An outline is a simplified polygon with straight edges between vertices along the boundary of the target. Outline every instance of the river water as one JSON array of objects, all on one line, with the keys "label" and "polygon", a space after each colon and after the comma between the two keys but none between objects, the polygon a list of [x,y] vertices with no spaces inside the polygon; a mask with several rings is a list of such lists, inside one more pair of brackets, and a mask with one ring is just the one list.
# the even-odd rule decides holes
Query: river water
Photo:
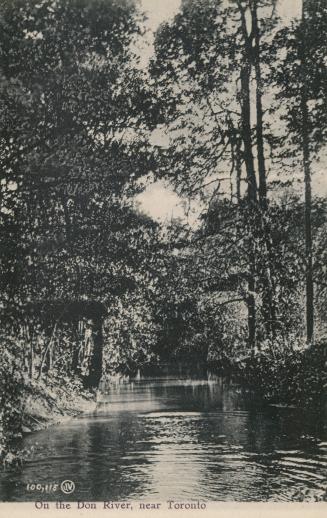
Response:
[{"label": "river water", "polygon": [[[298,409],[266,407],[260,406],[249,393],[225,379],[198,379],[165,377],[148,378],[112,387],[107,395],[103,396],[95,414],[82,417],[28,436],[24,440],[24,447],[34,446],[34,453],[22,467],[9,469],[0,473],[0,500],[11,501],[46,500],[116,501],[137,500],[158,501],[174,500],[257,501],[290,501],[297,492],[309,491],[313,495],[320,495],[327,488],[327,428],[323,418]],[[29,484],[57,484],[66,479],[74,481],[76,488],[70,496],[59,491],[47,493],[31,490]]]}]

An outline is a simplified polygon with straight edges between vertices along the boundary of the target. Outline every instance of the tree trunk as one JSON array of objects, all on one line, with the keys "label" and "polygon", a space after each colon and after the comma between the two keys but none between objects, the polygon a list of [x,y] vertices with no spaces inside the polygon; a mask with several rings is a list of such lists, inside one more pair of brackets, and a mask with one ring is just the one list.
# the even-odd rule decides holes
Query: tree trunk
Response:
[{"label": "tree trunk", "polygon": [[87,382],[88,387],[98,387],[102,374],[103,341],[103,337],[102,324],[103,326],[102,318],[98,317],[99,318],[93,318],[93,330],[92,337],[94,346],[90,366],[90,370]]},{"label": "tree trunk", "polygon": [[304,175],[305,193],[305,244],[306,266],[306,327],[307,343],[311,345],[314,335],[314,298],[313,275],[312,244],[312,227],[311,218],[312,204],[311,181],[311,167],[309,139],[309,123],[308,100],[307,79],[308,75],[307,66],[307,59],[306,40],[307,34],[306,27],[305,4],[305,0],[303,0],[302,7],[302,33],[301,64],[302,76],[301,99],[302,125],[302,147]]},{"label": "tree trunk", "polygon": [[255,256],[251,261],[250,268],[250,272],[248,286],[248,290],[249,292],[247,301],[248,309],[248,341],[249,345],[253,350],[256,344],[256,313],[255,292],[256,288],[255,275]]},{"label": "tree trunk", "polygon": [[240,204],[241,200],[241,183],[242,171],[241,152],[241,148],[239,140],[237,138],[236,145],[235,155],[236,165],[236,189],[237,203]]},{"label": "tree trunk", "polygon": [[55,335],[57,328],[58,323],[56,322],[54,326],[49,340],[48,343],[43,352],[39,369],[39,372],[37,377],[38,381],[42,376],[42,373],[44,365],[46,359],[50,349],[51,349],[52,345]]},{"label": "tree trunk", "polygon": [[267,206],[267,190],[266,173],[264,149],[263,122],[262,93],[262,84],[260,60],[260,31],[258,23],[257,10],[257,2],[254,0],[251,10],[252,20],[252,28],[254,40],[254,46],[252,52],[253,52],[256,84],[256,136],[259,185],[259,197],[260,205],[264,210]]},{"label": "tree trunk", "polygon": [[48,357],[48,368],[47,372],[49,373],[52,369],[53,365],[53,348],[54,344],[52,343],[49,348]]},{"label": "tree trunk", "polygon": [[266,260],[264,265],[263,282],[264,286],[263,305],[263,315],[265,322],[266,332],[274,339],[276,334],[277,311],[275,297],[275,289],[272,271],[273,267],[271,234],[269,226],[266,219],[266,213],[268,208],[267,193],[267,184],[264,145],[263,122],[262,93],[262,84],[260,54],[260,31],[257,12],[257,0],[253,0],[251,7],[252,29],[254,41],[254,45],[252,50],[254,63],[256,84],[256,140],[259,186],[259,204],[261,209],[260,220],[263,240],[266,253]]},{"label": "tree trunk", "polygon": [[30,354],[29,371],[29,376],[31,380],[34,378],[34,347],[33,340],[31,337],[30,342]]},{"label": "tree trunk", "polygon": [[[251,114],[250,88],[251,70],[251,44],[243,23],[245,43],[244,62],[241,72],[241,97],[242,137],[244,148],[244,159],[245,163],[248,189],[247,194],[248,205],[250,212],[255,216],[257,209],[257,185],[254,162],[252,137]],[[255,275],[256,269],[256,259],[254,247],[254,240],[250,237],[250,249],[252,248],[249,255],[249,274],[248,289],[249,293],[247,301],[248,309],[248,344],[253,349],[256,342],[256,306],[254,293],[256,289]],[[250,225],[250,233],[253,233],[255,225]],[[250,216],[250,220],[254,222],[255,218]]]},{"label": "tree trunk", "polygon": [[251,67],[247,58],[247,61],[244,65],[241,71],[241,102],[242,124],[242,137],[244,145],[244,157],[247,176],[248,192],[247,196],[250,205],[256,206],[257,200],[257,184],[255,172],[253,152],[252,146],[251,115],[250,92],[250,83]]}]

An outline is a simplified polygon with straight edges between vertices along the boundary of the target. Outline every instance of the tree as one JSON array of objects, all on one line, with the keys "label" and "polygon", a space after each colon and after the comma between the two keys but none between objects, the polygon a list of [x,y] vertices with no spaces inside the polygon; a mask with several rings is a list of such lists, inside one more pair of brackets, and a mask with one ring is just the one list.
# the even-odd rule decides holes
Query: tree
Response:
[{"label": "tree", "polygon": [[[272,256],[272,243],[270,234],[267,192],[266,152],[269,147],[269,142],[264,130],[263,90],[268,88],[267,54],[276,22],[274,14],[275,2],[269,1],[260,3],[255,0],[230,2],[190,1],[182,3],[181,11],[170,24],[165,24],[159,29],[156,40],[156,59],[151,63],[150,71],[160,93],[158,97],[166,108],[166,124],[172,134],[171,145],[158,172],[171,179],[178,191],[191,197],[198,196],[209,203],[219,197],[227,197],[241,206],[247,205],[247,210],[242,210],[245,226],[248,230],[248,244],[249,248],[247,268],[248,287],[247,291],[249,343],[253,348],[256,340],[256,293],[261,292],[264,306],[263,313],[267,333],[273,338],[276,332],[277,314]],[[256,120],[251,120],[253,91],[255,95]],[[243,181],[246,185],[246,193],[240,188]],[[227,186],[222,193],[222,185]]]},{"label": "tree", "polygon": [[302,76],[301,97],[302,127],[302,140],[303,162],[305,190],[305,232],[306,254],[306,311],[307,333],[307,342],[311,344],[314,332],[314,295],[312,263],[312,226],[311,222],[312,202],[311,174],[310,161],[309,137],[308,126],[308,91],[307,87],[308,73],[308,64],[307,41],[309,35],[307,30],[305,5],[303,0],[302,15],[302,22],[303,30],[301,48],[301,65],[303,77]]},{"label": "tree", "polygon": [[144,243],[141,229],[135,229],[131,197],[140,190],[139,181],[152,167],[148,141],[148,128],[151,124],[152,100],[132,50],[132,43],[142,32],[142,17],[133,3],[74,0],[46,0],[42,2],[18,0],[1,5],[1,28],[0,45],[1,59],[3,122],[0,132],[3,244],[1,293],[4,318],[9,326],[21,329],[30,345],[30,368],[35,358],[39,366],[43,352],[52,350],[52,335],[61,326],[72,303],[98,301],[106,305],[116,293],[132,289],[135,284],[135,269],[143,259],[142,253],[135,255],[135,241]]},{"label": "tree", "polygon": [[313,273],[314,269],[312,227],[312,204],[311,169],[313,161],[319,157],[319,153],[326,142],[326,131],[327,127],[326,114],[326,81],[325,62],[327,51],[325,39],[323,35],[327,27],[327,10],[324,2],[314,2],[303,0],[301,19],[294,21],[291,26],[280,30],[275,37],[276,49],[285,48],[284,57],[276,61],[275,78],[280,91],[279,97],[288,101],[283,117],[286,122],[291,147],[294,159],[299,159],[299,153],[302,153],[302,164],[304,175],[305,207],[305,223],[304,227],[306,258],[306,315],[307,343],[312,343],[314,336],[314,284]]}]

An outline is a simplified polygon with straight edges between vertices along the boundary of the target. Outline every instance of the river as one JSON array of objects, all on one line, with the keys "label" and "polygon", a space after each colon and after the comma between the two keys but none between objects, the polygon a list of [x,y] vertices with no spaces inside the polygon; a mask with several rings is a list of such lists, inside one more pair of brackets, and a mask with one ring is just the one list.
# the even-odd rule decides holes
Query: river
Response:
[{"label": "river", "polygon": [[[0,499],[7,501],[51,500],[112,501],[140,500],[155,501],[177,500],[254,501],[291,501],[297,492],[309,490],[315,496],[327,488],[327,429],[323,418],[296,408],[263,407],[248,393],[228,380],[221,378],[188,379],[165,376],[156,378],[146,378],[112,387],[109,394],[105,395],[94,413],[25,437],[24,448],[34,446],[34,453],[21,468],[8,469],[0,473]],[[40,493],[27,484],[56,484],[67,479],[75,482],[75,493],[63,495],[59,490],[48,493]]]}]

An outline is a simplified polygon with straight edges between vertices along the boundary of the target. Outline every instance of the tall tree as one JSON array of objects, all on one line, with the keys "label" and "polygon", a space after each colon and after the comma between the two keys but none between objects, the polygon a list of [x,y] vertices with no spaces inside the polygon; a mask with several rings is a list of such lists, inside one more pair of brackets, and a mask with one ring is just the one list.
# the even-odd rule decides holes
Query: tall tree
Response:
[{"label": "tall tree", "polygon": [[304,224],[305,247],[306,325],[307,343],[312,343],[314,336],[314,273],[315,263],[313,255],[312,216],[312,163],[319,158],[322,148],[326,144],[327,134],[326,106],[327,100],[326,71],[325,63],[327,52],[326,40],[324,36],[327,26],[327,8],[325,2],[317,1],[303,0],[301,17],[291,23],[289,27],[281,29],[276,35],[275,40],[276,50],[283,48],[282,57],[276,60],[275,71],[276,84],[280,90],[278,98],[288,100],[282,117],[285,121],[288,133],[288,152],[293,161],[295,168],[301,159],[304,176],[305,217]]},{"label": "tall tree", "polygon": [[303,0],[302,7],[302,37],[300,54],[301,58],[302,77],[301,96],[302,128],[302,142],[303,162],[305,193],[305,237],[306,259],[306,315],[307,341],[309,344],[312,342],[314,333],[314,294],[313,277],[312,238],[312,225],[311,221],[312,203],[311,170],[311,166],[309,137],[308,88],[307,84],[308,78],[308,62],[309,56],[307,47],[308,43],[309,33],[307,29],[307,19],[305,0]]},{"label": "tall tree", "polygon": [[267,211],[267,179],[265,151],[267,147],[267,140],[264,134],[263,105],[263,91],[265,84],[262,74],[262,48],[267,49],[275,23],[273,1],[259,2],[253,0],[229,2],[195,1],[188,0],[182,3],[181,11],[170,24],[164,25],[158,32],[156,43],[156,60],[152,63],[151,72],[160,89],[160,99],[168,105],[166,122],[173,136],[169,154],[174,157],[166,171],[179,190],[191,196],[201,194],[210,201],[219,196],[228,197],[244,206],[244,188],[241,195],[241,182],[246,183],[246,202],[248,209],[246,226],[248,230],[248,277],[249,343],[254,345],[256,337],[256,295],[262,291],[267,332],[273,336],[277,317],[273,280],[272,247]]}]

